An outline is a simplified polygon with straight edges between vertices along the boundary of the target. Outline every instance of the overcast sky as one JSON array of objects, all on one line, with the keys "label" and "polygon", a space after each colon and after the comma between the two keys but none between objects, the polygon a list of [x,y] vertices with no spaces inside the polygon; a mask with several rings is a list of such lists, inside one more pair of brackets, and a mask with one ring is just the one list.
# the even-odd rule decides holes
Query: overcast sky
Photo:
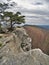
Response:
[{"label": "overcast sky", "polygon": [[[22,15],[23,13],[26,17],[26,23],[29,24],[38,25],[36,24],[43,25],[49,25],[49,0],[11,0],[17,3],[17,9],[22,12]],[[6,1],[7,0],[2,0],[2,1]],[[1,0],[0,1],[1,2]]]}]

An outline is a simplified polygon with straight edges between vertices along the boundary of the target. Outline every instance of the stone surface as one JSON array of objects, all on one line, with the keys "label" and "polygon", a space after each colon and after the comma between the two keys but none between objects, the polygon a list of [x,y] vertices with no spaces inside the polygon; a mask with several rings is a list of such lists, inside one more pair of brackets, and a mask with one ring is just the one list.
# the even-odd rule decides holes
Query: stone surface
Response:
[{"label": "stone surface", "polygon": [[[4,38],[0,39],[1,42],[3,42],[3,45],[0,50],[0,65],[49,65],[49,56],[45,54],[39,49],[31,49],[31,39],[26,32],[25,29],[21,28],[17,28],[14,32],[6,34],[3,34],[2,37]],[[28,48],[29,46],[29,50],[26,50],[27,47]],[[23,46],[23,47],[21,47],[21,43]],[[24,47],[25,49],[23,49]],[[23,45],[23,44],[24,44],[25,45]]]}]

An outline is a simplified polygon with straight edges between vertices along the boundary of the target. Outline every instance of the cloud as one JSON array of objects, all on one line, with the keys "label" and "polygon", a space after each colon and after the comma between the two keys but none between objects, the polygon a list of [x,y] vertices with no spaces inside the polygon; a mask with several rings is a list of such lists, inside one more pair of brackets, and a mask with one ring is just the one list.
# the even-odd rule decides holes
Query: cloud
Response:
[{"label": "cloud", "polygon": [[49,3],[49,0],[45,0],[45,1]]},{"label": "cloud", "polygon": [[37,2],[33,5],[43,5],[43,3],[41,2]]},{"label": "cloud", "polygon": [[0,0],[0,3],[5,3],[3,2],[7,3],[7,0]]},{"label": "cloud", "polygon": [[[43,25],[41,24],[45,25],[49,25],[49,0],[11,0],[17,3],[17,6],[12,8],[11,11],[13,8],[14,12],[19,11],[23,14],[21,15],[25,15],[27,17],[25,17],[27,25],[29,22],[29,24],[33,24],[37,25],[35,24],[41,25],[39,24]],[[0,0],[0,1],[1,1],[2,0]]]}]

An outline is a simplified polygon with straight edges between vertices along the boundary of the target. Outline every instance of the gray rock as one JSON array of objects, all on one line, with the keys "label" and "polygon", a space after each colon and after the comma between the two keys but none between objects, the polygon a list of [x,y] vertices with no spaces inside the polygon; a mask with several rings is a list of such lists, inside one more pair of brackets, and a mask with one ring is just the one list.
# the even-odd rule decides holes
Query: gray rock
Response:
[{"label": "gray rock", "polygon": [[9,54],[3,57],[0,63],[0,65],[49,65],[49,56],[48,56],[43,53],[38,49],[34,50],[31,50],[31,54],[30,56],[30,52],[27,52],[26,54],[22,52],[20,53],[16,56],[15,56],[11,54]]},{"label": "gray rock", "polygon": [[[12,33],[7,34],[9,35],[6,34],[5,36],[7,37],[3,37],[5,41],[6,41],[4,46],[0,49],[0,65],[49,65],[49,56],[45,54],[39,49],[31,49],[31,40],[27,33],[26,32],[23,28],[17,28],[17,30]],[[26,48],[30,48],[29,49],[27,52]],[[21,47],[21,43],[23,46],[24,47]],[[18,31],[18,32],[17,33],[17,31]],[[20,35],[20,33],[21,33],[21,34]],[[5,35],[3,35],[3,36],[4,36]],[[3,39],[2,38],[2,40],[3,40]],[[4,44],[4,43],[3,42],[3,44]],[[26,49],[23,49],[24,48]]]}]

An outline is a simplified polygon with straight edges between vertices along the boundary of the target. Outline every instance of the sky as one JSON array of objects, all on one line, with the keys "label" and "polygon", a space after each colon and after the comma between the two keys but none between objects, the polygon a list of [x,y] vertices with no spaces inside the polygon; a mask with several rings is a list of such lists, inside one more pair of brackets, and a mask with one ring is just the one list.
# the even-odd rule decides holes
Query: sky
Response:
[{"label": "sky", "polygon": [[[15,2],[16,2],[17,5],[16,9],[22,13],[22,14],[26,16],[25,18],[26,22],[26,24],[37,25],[49,25],[49,0],[11,0]],[[7,2],[7,0],[2,0],[2,1]],[[0,1],[1,2],[1,0]]]}]

